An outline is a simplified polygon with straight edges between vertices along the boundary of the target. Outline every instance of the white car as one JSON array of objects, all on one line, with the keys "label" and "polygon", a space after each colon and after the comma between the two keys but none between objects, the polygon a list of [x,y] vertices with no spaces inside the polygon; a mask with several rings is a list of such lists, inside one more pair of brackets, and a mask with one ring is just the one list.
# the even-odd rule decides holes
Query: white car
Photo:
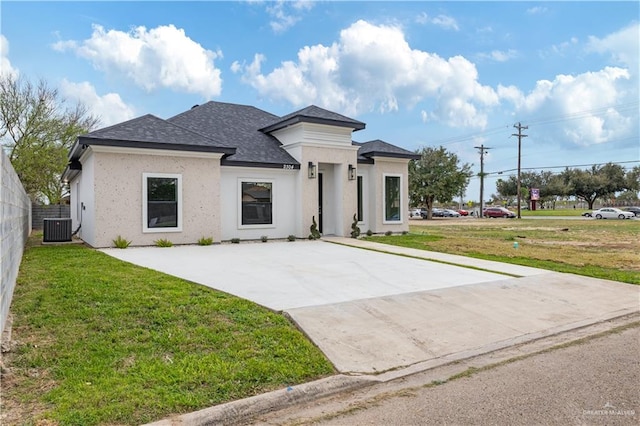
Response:
[{"label": "white car", "polygon": [[408,216],[412,218],[417,217],[421,218],[421,209],[419,208],[415,208],[411,210],[410,211]]},{"label": "white car", "polygon": [[630,219],[635,217],[634,213],[626,211],[621,210],[617,208],[607,207],[609,208],[603,208],[595,210],[590,214],[597,219]]}]

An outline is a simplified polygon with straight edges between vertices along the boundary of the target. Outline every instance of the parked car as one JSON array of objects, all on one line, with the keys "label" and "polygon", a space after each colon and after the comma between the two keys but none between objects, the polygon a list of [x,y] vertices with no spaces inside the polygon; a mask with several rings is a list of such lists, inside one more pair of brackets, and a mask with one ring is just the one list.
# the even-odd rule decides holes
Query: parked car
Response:
[{"label": "parked car", "polygon": [[443,209],[437,208],[433,208],[432,211],[432,216],[435,217],[445,217],[445,212]]},{"label": "parked car", "polygon": [[443,209],[444,211],[445,217],[460,217],[460,213],[458,211],[450,209]]},{"label": "parked car", "polygon": [[[443,209],[433,208],[432,209],[432,217],[442,217],[444,216],[442,210]],[[421,208],[421,215],[425,220],[427,217],[427,210],[423,208],[422,210]]]},{"label": "parked car", "polygon": [[630,206],[632,207],[626,207],[622,208],[622,210],[627,211],[634,213],[636,217],[640,217],[640,207],[634,206]]},{"label": "parked car", "polygon": [[419,208],[414,208],[409,211],[409,217],[412,218],[417,217],[421,217],[421,209]]},{"label": "parked car", "polygon": [[470,213],[466,210],[462,209],[458,209],[457,212],[462,216],[468,216],[469,214]]},{"label": "parked car", "polygon": [[490,218],[515,218],[517,214],[503,207],[487,207],[483,212],[483,216]]},{"label": "parked car", "polygon": [[594,210],[591,215],[597,219],[630,219],[635,217],[634,213],[611,207],[603,208],[598,210]]}]

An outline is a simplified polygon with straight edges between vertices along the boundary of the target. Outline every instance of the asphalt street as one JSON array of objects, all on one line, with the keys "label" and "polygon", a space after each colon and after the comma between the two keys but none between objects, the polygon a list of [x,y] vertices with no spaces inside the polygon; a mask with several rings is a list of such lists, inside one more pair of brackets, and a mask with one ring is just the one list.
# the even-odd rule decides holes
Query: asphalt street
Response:
[{"label": "asphalt street", "polygon": [[338,396],[319,402],[264,416],[253,424],[272,425],[303,424],[326,425],[528,425],[538,424],[551,425],[583,424],[588,425],[640,425],[640,324],[637,322],[630,327],[579,343],[533,355],[520,360],[502,364],[436,385],[429,374],[415,376],[403,387],[393,382],[377,385],[375,391],[369,390]]}]

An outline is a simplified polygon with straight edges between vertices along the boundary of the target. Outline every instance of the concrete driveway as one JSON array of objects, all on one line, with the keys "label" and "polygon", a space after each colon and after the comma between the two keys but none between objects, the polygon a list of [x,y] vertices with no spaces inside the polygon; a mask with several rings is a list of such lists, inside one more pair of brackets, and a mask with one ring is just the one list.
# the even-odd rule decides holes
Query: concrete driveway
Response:
[{"label": "concrete driveway", "polygon": [[620,316],[640,311],[640,287],[631,285],[481,260],[341,238],[325,238],[326,241],[307,241],[229,244],[209,246],[152,247],[102,250],[116,258],[153,269],[248,299],[272,309],[286,312],[328,357],[340,372],[369,374],[402,368],[426,368]]}]

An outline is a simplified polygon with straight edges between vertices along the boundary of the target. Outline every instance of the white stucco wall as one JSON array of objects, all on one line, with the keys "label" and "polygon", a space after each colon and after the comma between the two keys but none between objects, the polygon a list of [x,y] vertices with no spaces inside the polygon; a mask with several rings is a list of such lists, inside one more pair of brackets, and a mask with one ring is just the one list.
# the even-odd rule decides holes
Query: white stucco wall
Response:
[{"label": "white stucco wall", "polygon": [[[86,198],[81,238],[94,247],[109,247],[118,235],[132,241],[132,245],[153,245],[155,241],[162,238],[167,239],[176,244],[192,244],[202,237],[211,237],[216,241],[220,241],[220,154],[168,151],[157,151],[100,147],[92,147],[92,160],[83,164],[81,192]],[[182,230],[177,232],[167,229],[143,232],[142,195],[143,173],[179,174],[182,178]],[[89,187],[93,173],[93,192]],[[91,199],[90,193],[94,193],[94,200]]]},{"label": "white stucco wall", "polygon": [[372,203],[374,198],[371,194],[371,174],[373,171],[373,165],[365,164],[359,164],[358,166],[357,175],[362,177],[363,191],[363,195],[362,199],[363,205],[363,215],[362,219],[358,224],[362,234],[365,234],[367,230],[372,229],[371,226],[373,204]]},{"label": "white stucco wall", "polygon": [[308,236],[314,215],[318,221],[318,178],[312,179],[308,178],[308,165],[310,161],[317,167],[318,173],[323,173],[324,194],[323,199],[324,204],[323,215],[324,226],[323,233],[344,236],[350,236],[353,215],[357,210],[357,191],[356,180],[348,180],[348,165],[350,164],[357,168],[357,148],[351,145],[339,144],[332,146],[324,146],[311,142],[303,142],[289,145],[285,149],[302,164],[299,176],[299,197],[300,201],[298,231],[303,236]]},{"label": "white stucco wall", "polygon": [[[369,196],[371,200],[371,206],[370,211],[371,215],[369,228],[375,233],[383,233],[389,231],[396,233],[409,230],[408,218],[406,208],[408,204],[408,160],[382,157],[375,157],[374,162],[369,177]],[[401,221],[398,223],[385,223],[384,218],[384,175],[401,175],[401,188],[400,213]]]},{"label": "white stucco wall", "polygon": [[80,160],[82,164],[82,171],[74,179],[69,182],[70,190],[70,210],[72,221],[72,227],[74,231],[80,226],[77,236],[90,245],[95,246],[95,205],[94,182],[94,153],[89,149],[83,155]]},{"label": "white stucco wall", "polygon": [[[285,238],[292,234],[301,237],[306,237],[297,232],[296,225],[298,198],[298,176],[301,170],[290,170],[263,168],[255,168],[223,166],[221,170],[220,184],[221,226],[221,240],[230,240],[234,238],[239,238],[245,240],[256,240],[264,236],[272,239],[279,238]],[[241,225],[241,181],[250,182],[272,182],[272,213],[273,225]]]}]

